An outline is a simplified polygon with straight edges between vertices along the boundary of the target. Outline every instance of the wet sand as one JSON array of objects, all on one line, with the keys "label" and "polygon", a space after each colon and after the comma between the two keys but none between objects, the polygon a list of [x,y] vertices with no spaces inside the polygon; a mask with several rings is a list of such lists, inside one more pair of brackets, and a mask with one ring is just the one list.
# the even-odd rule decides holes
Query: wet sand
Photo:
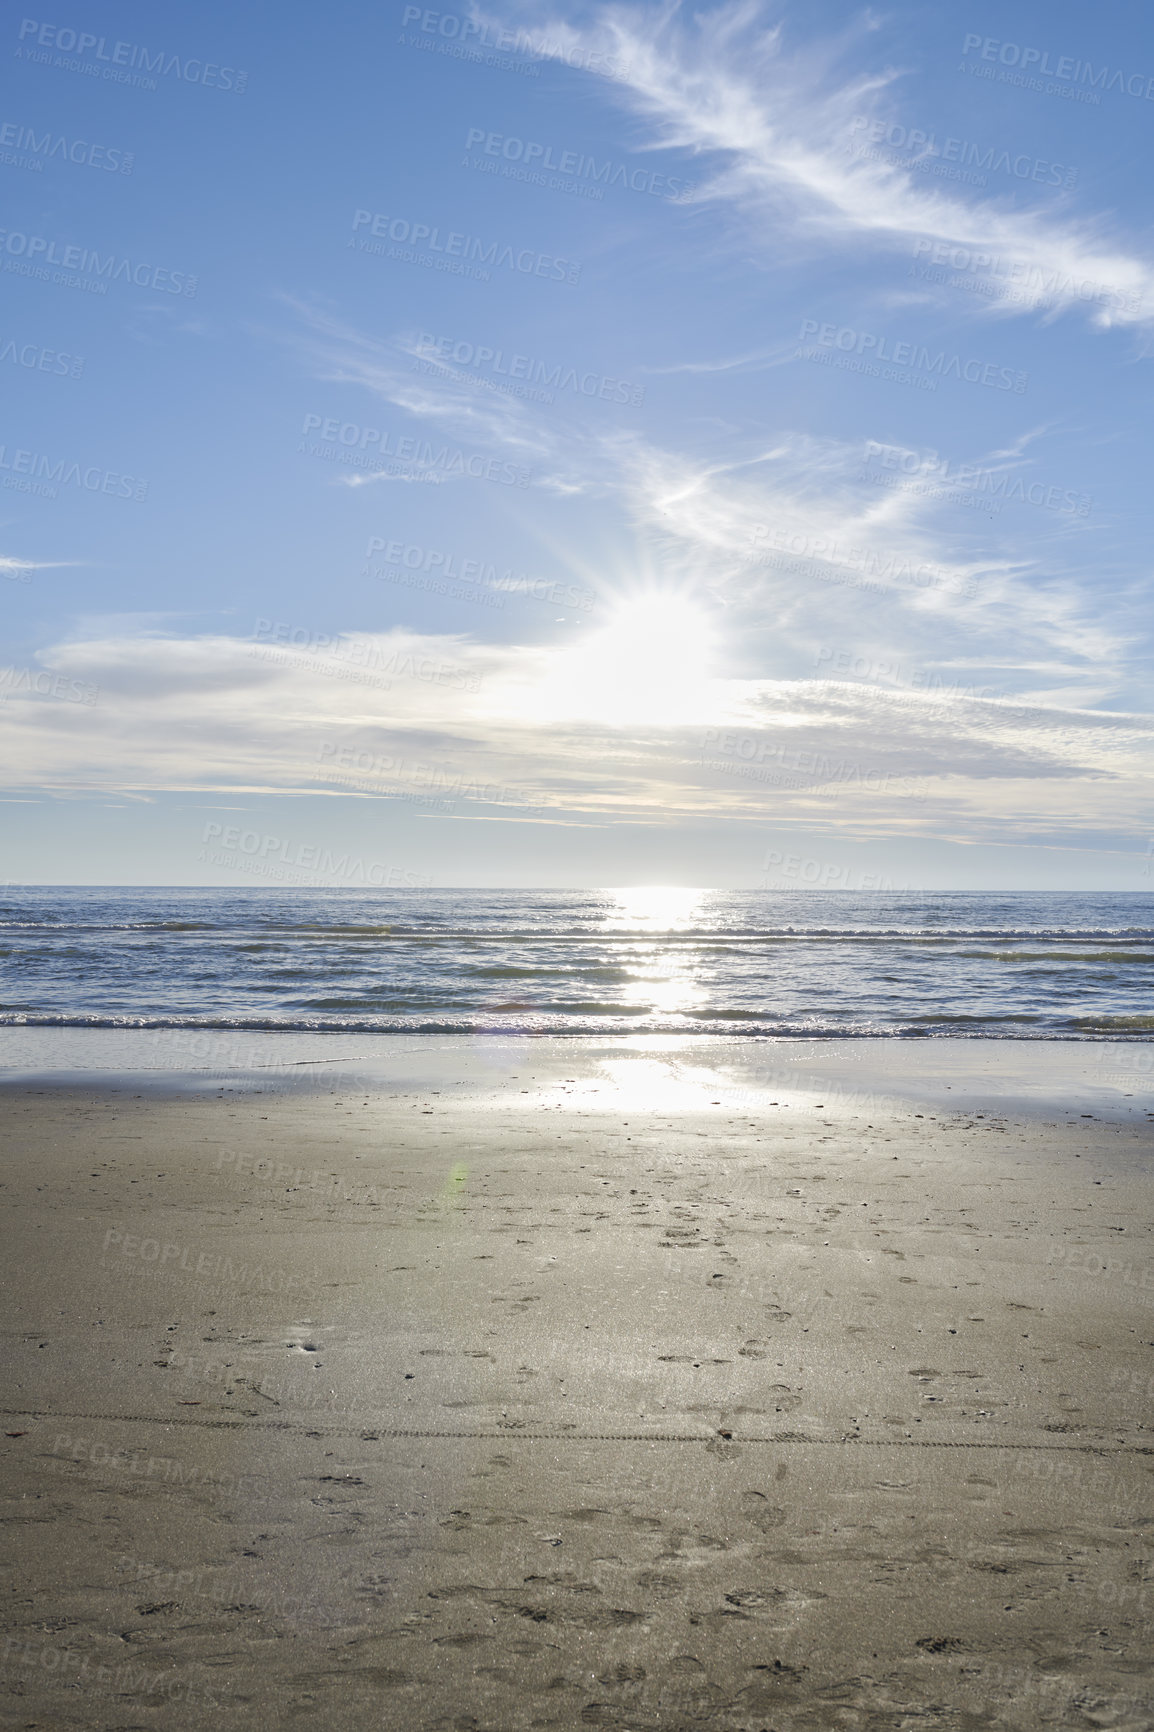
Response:
[{"label": "wet sand", "polygon": [[14,1558],[0,1677],[6,1723],[21,1727],[666,1728],[771,1729],[1154,1727],[1154,1256],[1149,1239],[1151,1133],[1128,1090],[1113,1115],[1009,1113],[999,1091],[957,1113],[947,1092],[859,1086],[836,1094],[717,1086],[717,1105],[634,1072],[633,1089],[572,1054],[567,1076],[498,1069],[488,1091],[325,1082],[307,1091],[251,1083],[210,1092],[41,1080],[5,1090],[6,1526]]}]

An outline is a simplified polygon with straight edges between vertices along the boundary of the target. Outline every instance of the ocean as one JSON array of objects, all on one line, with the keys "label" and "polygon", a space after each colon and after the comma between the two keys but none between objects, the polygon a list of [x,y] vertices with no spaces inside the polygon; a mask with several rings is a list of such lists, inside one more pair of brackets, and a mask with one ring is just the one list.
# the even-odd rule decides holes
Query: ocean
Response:
[{"label": "ocean", "polygon": [[402,1033],[681,1034],[853,1038],[961,1037],[1149,1041],[1154,1035],[1154,894],[924,894],[656,889],[565,891],[418,889],[400,891],[42,887],[0,890],[0,1024],[38,1027]]}]

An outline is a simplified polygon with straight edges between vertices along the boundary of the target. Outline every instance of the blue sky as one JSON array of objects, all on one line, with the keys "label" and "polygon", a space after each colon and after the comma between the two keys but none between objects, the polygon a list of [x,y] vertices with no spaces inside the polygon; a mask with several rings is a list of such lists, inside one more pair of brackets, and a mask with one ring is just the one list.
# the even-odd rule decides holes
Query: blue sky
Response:
[{"label": "blue sky", "polygon": [[11,13],[4,26],[0,516],[5,642],[0,654],[0,727],[6,738],[4,877],[13,882],[347,883],[354,858],[401,884],[645,883],[1150,889],[1148,415],[1154,262],[1146,164],[1154,131],[1154,42],[1138,8],[887,7],[511,7],[501,12],[289,4],[95,7],[74,16]]}]

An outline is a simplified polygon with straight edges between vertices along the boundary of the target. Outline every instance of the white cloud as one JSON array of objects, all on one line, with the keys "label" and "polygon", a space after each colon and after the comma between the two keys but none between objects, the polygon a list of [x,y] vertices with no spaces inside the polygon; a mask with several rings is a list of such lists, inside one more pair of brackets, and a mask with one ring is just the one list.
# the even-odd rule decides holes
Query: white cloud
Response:
[{"label": "white cloud", "polygon": [[59,569],[74,562],[54,562],[36,561],[10,556],[0,556],[0,574],[7,576],[19,578],[21,574],[38,570]]},{"label": "white cloud", "polygon": [[576,699],[569,714],[557,693],[587,689],[590,658],[610,654],[607,688],[620,682],[610,643],[594,634],[575,649],[480,645],[459,638],[402,633],[349,635],[335,650],[284,649],[283,661],[262,653],[273,646],[221,636],[74,639],[42,655],[43,666],[99,690],[99,701],[89,706],[16,690],[0,708],[10,790],[146,794],[164,789],[299,793],[456,802],[458,810],[582,822],[792,818],[853,832],[895,830],[996,839],[1011,820],[1022,838],[1060,826],[1140,836],[1150,793],[1150,718],[1065,708],[1048,710],[966,695],[974,681],[929,691],[849,681],[712,679],[699,693],[692,723],[607,722]]},{"label": "white cloud", "polygon": [[864,117],[889,117],[884,103],[902,74],[848,77],[837,73],[838,47],[786,49],[783,27],[766,28],[763,7],[742,2],[689,16],[684,6],[604,7],[585,28],[526,9],[527,21],[567,50],[572,64],[600,64],[591,56],[608,55],[617,70],[603,85],[649,127],[648,144],[713,159],[715,165],[698,184],[691,201],[732,207],[743,217],[742,244],[763,242],[774,263],[779,264],[782,224],[789,224],[796,243],[861,252],[864,241],[911,258],[919,242],[957,251],[955,268],[974,273],[976,253],[992,261],[980,269],[1013,290],[1012,298],[979,302],[986,313],[1084,308],[1099,327],[1154,319],[1154,259],[1110,234],[1104,220],[1015,208],[1014,201],[932,187],[914,169],[854,153],[854,123]]},{"label": "white cloud", "polygon": [[[1012,530],[1000,522],[997,555],[960,552],[965,535],[949,517],[949,502],[905,484],[886,490],[869,484],[866,444],[786,431],[769,438],[731,430],[724,442],[731,454],[707,459],[655,446],[633,429],[603,430],[497,393],[481,401],[453,375],[408,374],[403,358],[415,344],[375,340],[327,314],[297,306],[305,324],[304,359],[324,378],[357,385],[416,419],[533,465],[536,485],[555,495],[594,495],[618,501],[635,531],[660,547],[666,568],[701,584],[716,598],[769,616],[800,641],[814,636],[834,599],[846,629],[871,632],[880,597],[895,616],[898,640],[915,645],[940,629],[944,618],[961,643],[1021,641],[1024,654],[1056,649],[1070,656],[1072,679],[1091,665],[1117,667],[1125,651],[1125,634],[1092,615],[1073,582],[1051,573],[1044,583],[1026,583],[1037,565],[1033,551],[1015,552]],[[1013,450],[970,459],[971,467],[996,472],[1028,462],[1022,452],[1037,432],[1019,439]],[[1080,527],[1055,516],[1052,528]]]}]

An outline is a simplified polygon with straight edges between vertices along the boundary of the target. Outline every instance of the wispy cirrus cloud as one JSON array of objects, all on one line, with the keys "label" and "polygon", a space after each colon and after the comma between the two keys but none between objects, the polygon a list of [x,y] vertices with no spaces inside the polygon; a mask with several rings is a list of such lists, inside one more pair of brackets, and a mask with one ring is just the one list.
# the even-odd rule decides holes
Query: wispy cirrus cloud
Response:
[{"label": "wispy cirrus cloud", "polygon": [[535,427],[520,400],[497,393],[474,393],[447,368],[432,378],[414,370],[412,363],[420,357],[416,332],[408,332],[386,341],[373,336],[322,307],[284,297],[299,321],[296,345],[316,377],[328,383],[361,385],[388,403],[418,417],[451,423],[456,434],[482,443],[498,441],[506,448],[528,454],[540,451],[541,430]]},{"label": "wispy cirrus cloud", "polygon": [[[782,24],[766,27],[764,6],[739,0],[734,4],[692,13],[680,3],[643,7],[611,5],[591,11],[584,25],[559,18],[544,20],[539,7],[520,7],[526,22],[551,37],[574,65],[589,65],[593,77],[607,58],[615,69],[603,86],[648,128],[650,146],[680,149],[713,162],[699,177],[690,202],[728,206],[740,220],[742,244],[767,248],[767,261],[779,262],[782,224],[788,224],[796,246],[851,250],[856,258],[871,241],[879,255],[897,251],[910,255],[919,241],[966,253],[968,270],[976,253],[995,261],[985,268],[1013,286],[1013,298],[980,302],[983,314],[1083,308],[1097,327],[1154,321],[1154,257],[1148,248],[1111,234],[1105,218],[1015,208],[1012,201],[927,187],[913,169],[852,152],[850,130],[863,115],[890,119],[889,103],[904,74],[899,70],[850,77],[840,70],[842,56],[874,22],[808,48],[788,40]],[[936,293],[924,283],[920,295]]]},{"label": "wispy cirrus cloud", "polygon": [[[1000,519],[996,539],[985,536],[971,512],[954,510],[946,490],[903,485],[882,489],[865,473],[868,442],[782,430],[770,437],[735,423],[717,431],[707,458],[693,436],[682,451],[657,444],[634,428],[601,429],[573,415],[544,414],[530,401],[472,390],[451,366],[429,374],[409,371],[419,349],[415,337],[375,338],[324,310],[296,303],[301,359],[320,379],[363,388],[417,421],[532,465],[538,486],[553,495],[589,495],[616,502],[634,532],[658,552],[665,570],[754,619],[771,617],[778,632],[807,644],[822,632],[833,596],[845,629],[872,636],[880,600],[889,608],[898,653],[918,653],[948,621],[956,649],[1000,646],[1012,635],[1027,659],[1041,651],[1068,656],[1066,690],[1090,702],[1102,689],[1102,668],[1117,668],[1126,653],[1127,631],[1089,607],[1076,580],[1056,568],[1040,572],[1035,545]],[[1040,433],[1032,429],[1008,446],[972,457],[968,467],[994,476],[1028,466]],[[1085,532],[1081,520],[1055,518],[1049,529],[1059,542]]]},{"label": "wispy cirrus cloud", "polygon": [[75,563],[62,561],[41,561],[9,556],[0,556],[0,575],[20,579],[23,574],[39,570],[60,569]]},{"label": "wispy cirrus cloud", "polygon": [[759,349],[739,356],[689,360],[661,365],[641,365],[637,370],[647,376],[700,375],[733,375],[761,371],[773,366],[789,364],[795,357],[795,344],[791,342],[772,349]]}]

